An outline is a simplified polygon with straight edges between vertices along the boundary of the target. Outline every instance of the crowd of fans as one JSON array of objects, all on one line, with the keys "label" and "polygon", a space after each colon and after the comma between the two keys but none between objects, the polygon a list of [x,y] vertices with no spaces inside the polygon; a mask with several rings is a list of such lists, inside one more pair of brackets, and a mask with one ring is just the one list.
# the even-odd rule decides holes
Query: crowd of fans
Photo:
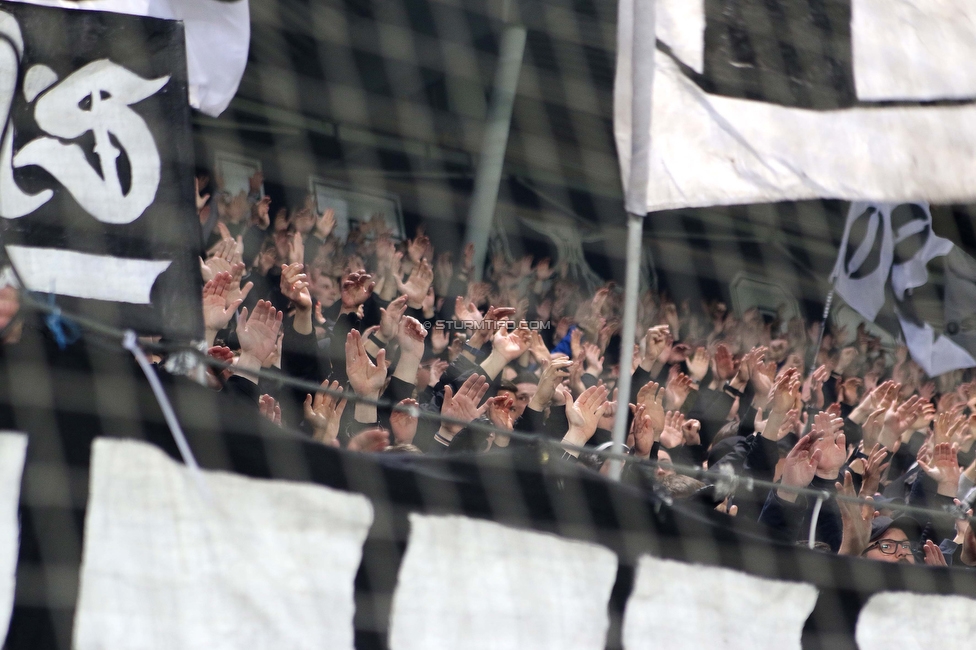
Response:
[{"label": "crowd of fans", "polygon": [[[198,197],[198,212],[207,235],[203,302],[209,354],[234,366],[211,377],[213,389],[242,393],[270,420],[301,430],[319,442],[358,451],[432,454],[514,452],[526,441],[503,430],[536,434],[567,443],[565,458],[600,471],[607,465],[596,451],[609,446],[614,412],[622,407],[631,411],[627,453],[658,463],[628,463],[623,479],[679,499],[703,500],[728,515],[760,521],[780,540],[806,543],[812,517],[821,550],[896,562],[976,567],[976,537],[964,517],[976,476],[976,382],[971,370],[928,378],[901,347],[892,353],[862,327],[853,333],[834,328],[820,337],[820,323],[765,318],[755,309],[736,316],[720,301],[699,305],[648,292],[640,299],[637,330],[630,396],[619,396],[621,295],[611,284],[588,296],[548,259],[494,260],[484,282],[473,281],[473,250],[436,252],[421,229],[413,238],[397,242],[380,216],[355,226],[344,241],[336,237],[333,212],[316,213],[310,200],[301,209],[271,211],[270,199],[259,197],[260,176],[254,176],[250,195]],[[739,476],[777,483],[775,490],[738,490],[728,497],[676,466],[715,470],[723,465]],[[253,374],[272,365],[284,373],[332,389],[333,394],[309,394]],[[795,490],[805,488],[873,499],[873,506],[828,499],[822,505]],[[922,522],[890,509],[897,502],[945,511]],[[453,421],[492,423],[495,433]],[[415,409],[396,410],[372,405],[371,400]],[[452,419],[416,418],[421,410]],[[338,390],[368,401],[336,399]]]}]

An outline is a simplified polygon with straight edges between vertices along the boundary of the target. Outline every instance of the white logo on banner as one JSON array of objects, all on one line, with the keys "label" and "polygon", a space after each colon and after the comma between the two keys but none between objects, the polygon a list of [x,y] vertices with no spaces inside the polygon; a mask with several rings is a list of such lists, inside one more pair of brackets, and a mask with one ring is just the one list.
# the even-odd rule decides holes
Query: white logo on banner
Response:
[{"label": "white logo on banner", "polygon": [[[146,122],[130,106],[156,94],[169,82],[169,76],[147,81],[120,65],[104,59],[91,62],[59,82],[56,73],[45,65],[36,65],[25,71],[23,88],[26,101],[34,104],[34,117],[38,127],[51,137],[39,137],[25,144],[17,153],[13,151],[14,126],[10,115],[17,88],[24,45],[19,25],[11,15],[0,12],[0,122],[4,128],[0,153],[0,218],[15,219],[31,214],[55,196],[50,188],[35,195],[24,193],[14,180],[13,169],[34,165],[46,170],[68,191],[82,209],[104,224],[129,224],[139,218],[154,201],[159,186],[161,165],[158,149]],[[92,264],[68,267],[50,265],[43,278],[29,272],[29,268],[17,268],[28,289],[78,297],[142,304],[149,304],[149,289],[170,262],[147,260],[122,260],[130,271],[129,279],[140,289],[107,295],[103,288],[96,295],[91,292],[104,278],[102,271],[121,260],[112,256],[88,255]],[[98,168],[90,164],[82,147],[73,142],[90,133],[94,136]],[[128,188],[124,187],[117,164],[124,153],[130,170]],[[40,255],[41,249],[23,248],[22,257],[33,251]]]}]

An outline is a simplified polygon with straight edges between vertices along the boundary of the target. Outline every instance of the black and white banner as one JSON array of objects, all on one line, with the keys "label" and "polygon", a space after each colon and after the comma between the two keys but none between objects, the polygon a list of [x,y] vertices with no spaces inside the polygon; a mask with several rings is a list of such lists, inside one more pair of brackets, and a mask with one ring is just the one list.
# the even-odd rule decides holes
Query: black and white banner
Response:
[{"label": "black and white banner", "polygon": [[0,157],[0,210],[6,254],[29,290],[82,301],[62,300],[62,304],[140,331],[192,338],[201,332],[199,254],[199,226],[194,211],[193,167],[183,29],[180,23],[108,13],[59,10],[16,3],[0,3],[0,123],[4,129]]},{"label": "black and white banner", "polygon": [[[666,503],[656,496],[529,450],[474,457],[347,453],[292,435],[258,418],[238,398],[206,389],[184,378],[161,377],[203,472],[197,477],[184,465],[148,386],[124,352],[86,351],[111,377],[34,366],[35,383],[20,382],[13,369],[28,367],[32,348],[0,355],[0,431],[20,422],[24,433],[0,433],[0,578],[0,635],[7,650],[236,648],[251,650],[290,648],[429,650],[520,648],[563,650],[683,649],[752,650],[889,650],[914,637],[921,648],[969,648],[976,624],[976,570],[890,563],[840,556],[773,542],[756,525],[691,502]],[[119,407],[119,385],[127,397],[133,408]]]},{"label": "black and white banner", "polygon": [[248,0],[14,0],[38,5],[80,10],[101,11],[182,21],[186,32],[186,51],[189,82],[189,105],[211,116],[219,116],[227,107],[237,91],[246,67],[250,40],[250,17]]},{"label": "black and white banner", "polygon": [[838,258],[832,276],[835,289],[848,304],[866,319],[873,321],[893,333],[900,332],[915,361],[932,377],[957,369],[976,367],[976,261],[952,242],[934,233],[929,205],[922,203],[891,204],[855,202],[850,207]]},{"label": "black and white banner", "polygon": [[615,132],[629,212],[640,214],[664,209],[825,198],[888,202],[927,201],[933,203],[965,202],[976,198],[970,165],[976,146],[976,80],[976,9],[970,0],[825,0],[816,3],[794,0],[621,0],[619,7],[617,76],[615,86]]}]

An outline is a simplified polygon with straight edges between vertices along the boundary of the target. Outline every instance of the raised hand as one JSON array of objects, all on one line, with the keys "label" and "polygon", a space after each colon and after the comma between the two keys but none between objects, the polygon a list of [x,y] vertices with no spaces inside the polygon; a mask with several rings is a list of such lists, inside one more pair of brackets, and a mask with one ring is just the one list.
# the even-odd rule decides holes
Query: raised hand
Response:
[{"label": "raised hand", "polygon": [[541,412],[548,406],[554,395],[556,388],[569,374],[569,368],[573,363],[568,357],[561,357],[542,362],[543,369],[536,392],[530,401],[528,406],[534,410]]},{"label": "raised hand", "polygon": [[701,444],[700,432],[701,424],[699,420],[695,419],[686,419],[681,427],[685,446],[696,446]]},{"label": "raised hand", "polygon": [[827,412],[821,412],[814,416],[814,424],[811,434],[815,440],[815,449],[821,452],[821,456],[816,475],[826,478],[836,478],[847,457],[846,438],[843,432],[843,419],[832,415]]},{"label": "raised hand", "polygon": [[207,185],[208,179],[197,176],[194,178],[195,190],[195,201],[198,214],[203,210],[211,196],[210,194],[201,195],[201,188]]},{"label": "raised hand", "polygon": [[514,414],[513,412],[514,400],[510,394],[505,394],[491,398],[486,401],[488,415],[489,419],[496,427],[511,431],[514,427]]},{"label": "raised hand", "polygon": [[418,402],[410,398],[399,401],[398,406],[409,410],[392,410],[390,417],[390,425],[396,443],[401,444],[405,444],[412,443],[417,431],[418,421],[418,417],[412,413],[418,408]]},{"label": "raised hand", "polygon": [[640,365],[645,371],[651,371],[657,359],[661,356],[668,346],[668,341],[671,336],[670,328],[666,325],[659,325],[648,329],[645,338],[645,349]]},{"label": "raised hand", "polygon": [[326,208],[320,216],[316,220],[313,232],[319,239],[326,239],[334,230],[336,225],[335,212],[334,208]]},{"label": "raised hand", "polygon": [[275,352],[282,323],[283,313],[276,310],[270,302],[262,300],[255,305],[253,313],[249,315],[246,308],[242,309],[237,321],[237,333],[242,353],[238,361],[237,368],[241,370],[255,370],[261,367],[264,361]]},{"label": "raised hand", "polygon": [[396,282],[398,290],[407,297],[408,303],[412,308],[419,309],[422,305],[432,284],[434,275],[431,267],[429,263],[426,259],[422,259],[413,269],[408,279],[405,283],[396,276]]},{"label": "raised hand", "polygon": [[280,407],[275,399],[268,394],[264,394],[259,397],[259,411],[262,416],[266,418],[274,424],[280,426],[281,424],[281,412]]},{"label": "raised hand", "polygon": [[583,351],[586,364],[586,373],[599,377],[603,371],[604,358],[598,346],[591,343],[583,343]]},{"label": "raised hand", "polygon": [[435,355],[440,355],[443,351],[447,349],[450,343],[451,339],[450,331],[443,327],[435,327],[430,331],[432,350]]},{"label": "raised hand", "polygon": [[685,420],[684,415],[679,412],[671,411],[666,413],[664,426],[659,438],[662,446],[668,449],[674,448],[684,444],[684,435],[682,430]]},{"label": "raised hand", "polygon": [[934,444],[951,443],[961,430],[965,424],[966,420],[963,416],[950,412],[942,412],[935,417],[934,426]]},{"label": "raised hand", "polygon": [[[340,420],[347,403],[345,398],[338,398],[325,393],[317,392],[314,397],[310,393],[306,398],[304,404],[304,411],[305,421],[312,427],[314,440],[327,445],[339,447],[338,438]],[[338,382],[334,381],[330,385],[328,381],[323,381],[322,387],[337,392],[343,392]]]},{"label": "raised hand", "polygon": [[251,211],[251,224],[262,230],[267,230],[270,225],[270,213],[271,197],[265,196],[252,206]]},{"label": "raised hand", "polygon": [[830,376],[830,372],[826,365],[820,365],[811,375],[808,382],[809,390],[808,395],[804,396],[804,400],[811,406],[818,409],[822,409],[824,405],[823,385]]},{"label": "raised hand", "polygon": [[[481,402],[489,387],[486,378],[479,374],[471,374],[454,395],[451,385],[446,386],[441,411],[442,416],[464,421],[470,422],[484,413],[487,409],[487,403],[479,407]],[[443,422],[440,428],[439,435],[450,441],[464,426],[458,424]]]},{"label": "raised hand", "polygon": [[401,355],[408,355],[415,358],[419,361],[423,357],[424,349],[424,341],[427,335],[427,331],[419,321],[411,317],[403,317],[400,323],[397,339],[401,348]]},{"label": "raised hand", "polygon": [[429,385],[434,386],[438,385],[443,374],[450,364],[445,360],[435,360],[430,363],[429,380]]},{"label": "raised hand", "polygon": [[312,299],[310,294],[308,277],[304,272],[304,265],[300,263],[281,265],[280,291],[287,298],[301,311],[310,311],[312,307]]},{"label": "raised hand", "polygon": [[455,318],[466,323],[482,323],[483,316],[474,303],[466,301],[464,297],[458,296],[455,301]]},{"label": "raised hand", "polygon": [[654,443],[655,439],[654,433],[650,418],[646,413],[646,409],[643,404],[635,405],[631,404],[630,407],[634,415],[629,436],[632,448],[637,456],[643,458],[648,459]]},{"label": "raised hand", "polygon": [[918,463],[922,470],[934,481],[938,484],[938,495],[955,496],[958,489],[959,478],[962,473],[962,469],[958,462],[958,446],[953,444],[943,442],[935,445],[931,461],[918,457]]},{"label": "raised hand", "polygon": [[357,395],[373,399],[378,398],[385,383],[387,371],[385,361],[385,349],[378,351],[375,364],[372,362],[366,352],[360,331],[352,329],[347,336],[345,347],[347,376],[351,387]]},{"label": "raised hand", "polygon": [[[874,507],[869,504],[864,504],[838,499],[838,505],[842,519],[842,541],[839,551],[840,555],[860,556],[868,546],[871,534],[871,523],[874,517]],[[836,481],[835,486],[838,495],[850,498],[855,497],[851,472],[845,472],[843,483]],[[871,496],[866,498],[871,501]]]},{"label": "raised hand", "polygon": [[612,400],[607,401],[607,407],[604,411],[598,423],[597,428],[609,431],[613,428],[617,404],[618,389],[614,389],[613,391]]},{"label": "raised hand", "polygon": [[389,445],[389,432],[383,428],[377,427],[362,431],[350,440],[347,447],[348,451],[365,452],[381,452]]},{"label": "raised hand", "polygon": [[677,366],[672,366],[669,372],[665,390],[664,407],[669,410],[680,410],[693,388],[693,383],[690,377],[680,372]]},{"label": "raised hand", "polygon": [[546,345],[538,331],[534,330],[530,330],[529,343],[529,351],[539,364],[543,364],[548,361],[551,357],[550,351]]},{"label": "raised hand", "polygon": [[[879,408],[869,415],[862,425],[862,440],[865,449],[873,449],[880,440],[880,435],[883,429],[885,416],[887,412],[884,408]],[[900,444],[900,439],[896,439],[892,443],[895,448],[891,451],[895,451]]]},{"label": "raised hand", "polygon": [[504,326],[497,330],[492,340],[492,350],[502,356],[506,362],[510,362],[516,359],[528,349],[529,341],[529,330],[525,329],[517,329],[509,333]]},{"label": "raised hand", "polygon": [[837,373],[842,375],[846,370],[859,356],[859,351],[854,347],[846,347],[841,350],[839,356],[835,370]]},{"label": "raised hand", "polygon": [[872,447],[867,460],[864,465],[864,469],[861,488],[859,494],[862,498],[873,497],[879,490],[881,478],[888,467],[890,463],[886,463],[887,452],[879,443]]},{"label": "raised hand", "polygon": [[943,553],[939,547],[931,540],[926,540],[926,541],[922,548],[924,564],[928,566],[939,566],[946,567],[948,566]]},{"label": "raised hand", "polygon": [[736,373],[734,361],[730,351],[725,345],[720,343],[716,347],[715,354],[713,360],[713,372],[718,379],[723,382],[730,380]]},{"label": "raised hand", "polygon": [[[783,486],[807,487],[815,476],[822,457],[822,451],[814,448],[815,441],[812,435],[808,434],[799,440],[787,456],[784,463],[782,482]],[[791,503],[796,501],[798,494],[790,490],[778,489],[777,496],[782,499]]]},{"label": "raised hand", "polygon": [[227,295],[232,279],[231,274],[222,272],[215,275],[213,279],[206,283],[203,290],[203,312],[205,328],[208,334],[208,342],[212,342],[214,335],[226,326],[242,301],[239,299],[229,304],[227,302]]},{"label": "raised hand", "polygon": [[710,365],[711,359],[707,349],[703,347],[699,347],[695,351],[692,357],[687,360],[686,364],[693,380],[697,382],[701,382],[707,373]]},{"label": "raised hand", "polygon": [[800,398],[800,391],[799,372],[794,368],[790,368],[781,374],[774,383],[769,393],[766,408],[768,412],[768,419],[761,435],[768,439],[777,440],[787,414],[792,410],[798,410],[801,405]]},{"label": "raised hand", "polygon": [[861,379],[857,377],[848,377],[838,384],[838,399],[845,404],[852,406],[856,404],[858,399],[858,392],[863,383]]},{"label": "raised hand", "polygon": [[372,293],[376,283],[372,281],[372,276],[362,271],[357,272],[352,272],[343,277],[341,285],[341,294],[342,312],[347,313],[357,311],[359,306],[366,302]]},{"label": "raised hand", "polygon": [[425,257],[427,250],[430,245],[430,241],[428,237],[424,235],[423,227],[418,227],[416,236],[413,240],[408,240],[407,245],[407,254],[410,260],[415,264],[420,264],[421,260]]},{"label": "raised hand", "polygon": [[865,393],[860,404],[852,411],[848,417],[854,422],[861,425],[870,414],[881,406],[881,402],[887,397],[890,387],[895,383],[889,380],[881,383],[872,390]]},{"label": "raised hand", "polygon": [[[563,439],[566,442],[581,447],[592,437],[596,430],[599,421],[609,404],[606,400],[608,392],[605,386],[594,386],[585,390],[575,402],[566,404],[565,408],[569,429]],[[578,453],[570,450],[572,454]]]},{"label": "raised hand", "polygon": [[499,323],[506,322],[515,312],[515,308],[505,307],[490,307],[482,320],[478,320],[480,324],[473,332],[470,339],[470,345],[476,349],[480,348],[486,343],[496,334]]},{"label": "raised hand", "polygon": [[890,408],[885,415],[883,427],[878,440],[888,449],[892,451],[896,450],[896,444],[900,442],[903,434],[907,432],[916,420],[921,409],[919,396],[913,396],[896,408]]},{"label": "raised hand", "polygon": [[387,342],[391,341],[398,333],[400,323],[407,307],[407,300],[406,296],[400,296],[389,303],[386,308],[380,308],[380,329],[377,333],[378,337]]},{"label": "raised hand", "polygon": [[577,328],[570,335],[570,345],[571,355],[574,360],[585,358],[584,346],[583,348],[582,337],[583,333],[581,329]]},{"label": "raised hand", "polygon": [[648,382],[639,391],[637,397],[637,403],[645,406],[645,412],[650,418],[655,436],[660,436],[665,426],[665,414],[664,403],[665,391],[661,390],[660,385],[655,382]]}]

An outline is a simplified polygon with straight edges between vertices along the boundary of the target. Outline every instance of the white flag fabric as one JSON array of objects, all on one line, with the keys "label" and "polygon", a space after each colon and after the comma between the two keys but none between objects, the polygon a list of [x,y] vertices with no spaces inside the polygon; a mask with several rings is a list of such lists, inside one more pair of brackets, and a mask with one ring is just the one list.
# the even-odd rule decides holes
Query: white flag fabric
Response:
[{"label": "white flag fabric", "polygon": [[976,635],[976,600],[960,596],[919,594],[907,592],[882,592],[872,596],[862,609],[856,625],[856,640],[859,650],[888,650],[892,648],[903,648],[907,650],[926,650],[930,648],[953,647],[948,639],[958,639],[961,647],[971,645]]},{"label": "white flag fabric", "polygon": [[[957,248],[952,242],[934,234],[929,206],[923,203],[895,204],[855,202],[851,205],[832,278],[836,291],[852,308],[869,321],[887,317],[890,322],[878,323],[897,334],[899,328],[913,359],[932,377],[954,370],[976,366],[976,300],[976,261]],[[941,265],[944,291],[934,290],[928,266],[934,262]]]},{"label": "white flag fabric", "polygon": [[249,0],[12,0],[36,5],[102,11],[183,21],[185,26],[190,103],[194,107],[211,116],[218,116],[225,110],[236,93],[246,66],[250,40]]},{"label": "white flag fabric", "polygon": [[430,516],[410,514],[410,540],[400,570],[392,608],[389,645],[392,650],[489,650],[502,648],[544,650],[597,650],[605,647],[608,626],[607,605],[619,565],[615,553],[602,546],[504,526],[494,522],[456,516]]},{"label": "white flag fabric", "polygon": [[[909,5],[911,15],[920,16],[919,24],[900,22],[896,37],[888,30],[891,16],[881,19],[892,3],[881,0],[849,0],[856,23],[844,26],[844,43],[850,59],[841,71],[822,70],[838,62],[832,59],[807,61],[809,52],[797,45],[810,76],[841,76],[839,108],[819,111],[802,105],[785,105],[781,99],[796,81],[784,62],[751,61],[765,52],[758,46],[743,55],[747,61],[731,60],[732,52],[710,52],[721,25],[715,25],[715,38],[709,38],[708,20],[717,20],[718,4],[712,0],[660,1],[655,12],[641,6],[654,0],[621,0],[619,4],[617,76],[615,86],[615,133],[628,211],[638,214],[667,209],[825,198],[868,201],[949,203],[976,200],[976,180],[969,170],[976,148],[976,105],[968,101],[976,97],[976,68],[969,64],[976,55],[976,21],[951,19],[972,15],[972,7],[962,10],[964,0],[900,0],[896,6]],[[728,86],[740,73],[754,84],[737,96],[704,90],[711,83]],[[646,26],[635,22],[635,15],[655,18],[661,46],[648,54]],[[754,21],[744,23],[757,43],[772,25]],[[946,33],[938,48],[924,48],[925,39]],[[785,8],[799,3],[804,12],[810,9],[796,0],[772,0]],[[931,106],[918,101],[955,100],[954,104]],[[913,100],[897,105],[871,103],[891,99]],[[780,91],[780,100],[753,96]],[[815,102],[830,93],[814,87]],[[855,80],[846,97],[844,78]],[[819,34],[805,34],[807,47]],[[796,22],[806,30],[815,21]]]},{"label": "white flag fabric", "polygon": [[174,650],[195,648],[255,650],[285,648],[353,650],[354,578],[362,560],[362,547],[373,519],[372,503],[366,497],[308,483],[256,479],[215,471],[204,471],[209,500],[190,477],[190,470],[147,443],[99,438],[93,445],[90,488],[73,647],[79,650],[113,648]]},{"label": "white flag fabric", "polygon": [[20,499],[20,489],[26,454],[28,439],[26,435],[20,433],[2,432],[0,436],[0,640],[5,639],[10,621],[15,597],[15,577],[17,569],[20,535],[20,524],[18,514],[18,507]]},{"label": "white flag fabric", "polygon": [[645,556],[640,558],[634,588],[626,607],[623,625],[623,643],[625,650],[654,650],[660,648],[675,650],[691,650],[705,648],[712,650],[800,650],[803,625],[817,603],[818,591],[814,585],[759,578],[725,568],[695,565]]}]

